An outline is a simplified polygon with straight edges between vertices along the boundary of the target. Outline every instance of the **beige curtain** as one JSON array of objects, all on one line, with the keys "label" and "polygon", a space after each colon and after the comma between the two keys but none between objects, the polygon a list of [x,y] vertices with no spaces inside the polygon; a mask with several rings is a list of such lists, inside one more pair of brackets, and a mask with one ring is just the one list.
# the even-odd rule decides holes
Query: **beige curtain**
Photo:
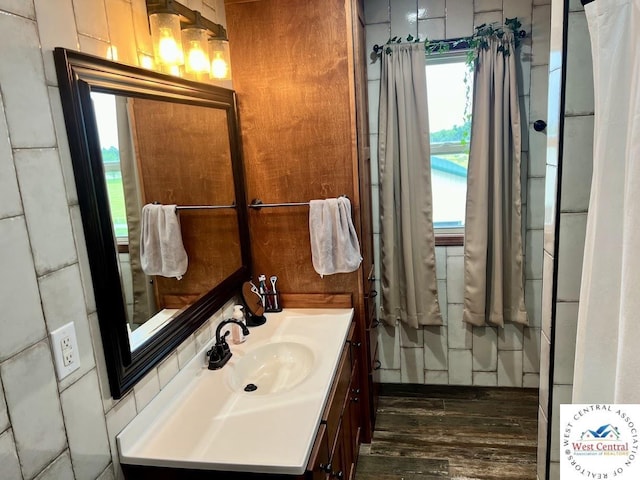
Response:
[{"label": "beige curtain", "polygon": [[391,45],[391,53],[383,55],[379,109],[379,146],[381,239],[382,312],[382,319],[392,326],[399,319],[416,329],[421,325],[442,325],[442,320],[437,295],[437,286],[435,270],[435,242],[433,230],[430,157],[424,44]]},{"label": "beige curtain", "polygon": [[463,321],[479,326],[487,324],[503,326],[505,321],[528,324],[524,301],[520,171],[521,153],[521,128],[516,75],[514,38],[507,32],[502,39],[490,38],[488,48],[478,50],[474,83],[473,115],[468,175],[465,233],[464,266],[465,276]]},{"label": "beige curtain", "polygon": [[144,323],[157,312],[154,293],[150,279],[142,270],[140,259],[141,214],[142,202],[140,193],[136,161],[135,148],[132,142],[131,126],[129,119],[133,112],[128,109],[129,98],[116,96],[116,109],[117,115],[119,148],[128,230],[129,243],[128,242],[133,294],[133,318],[128,319],[133,329]]}]

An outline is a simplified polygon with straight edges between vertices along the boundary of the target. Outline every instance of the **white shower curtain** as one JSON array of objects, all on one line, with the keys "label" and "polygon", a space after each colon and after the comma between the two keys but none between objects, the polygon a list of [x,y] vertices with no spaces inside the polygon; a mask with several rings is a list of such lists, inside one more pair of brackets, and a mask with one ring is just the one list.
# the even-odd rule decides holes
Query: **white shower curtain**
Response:
[{"label": "white shower curtain", "polygon": [[573,403],[640,403],[640,356],[637,351],[640,340],[640,0],[596,0],[585,7],[591,36],[594,68],[595,113],[594,167],[588,218],[580,298],[573,393]]}]

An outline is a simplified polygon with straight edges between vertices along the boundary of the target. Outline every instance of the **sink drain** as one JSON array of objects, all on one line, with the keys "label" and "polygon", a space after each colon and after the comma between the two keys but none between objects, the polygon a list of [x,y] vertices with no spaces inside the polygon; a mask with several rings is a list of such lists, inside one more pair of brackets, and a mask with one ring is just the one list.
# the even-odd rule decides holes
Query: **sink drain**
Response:
[{"label": "sink drain", "polygon": [[257,390],[258,387],[254,384],[250,383],[244,387],[244,391],[248,392],[252,392]]}]

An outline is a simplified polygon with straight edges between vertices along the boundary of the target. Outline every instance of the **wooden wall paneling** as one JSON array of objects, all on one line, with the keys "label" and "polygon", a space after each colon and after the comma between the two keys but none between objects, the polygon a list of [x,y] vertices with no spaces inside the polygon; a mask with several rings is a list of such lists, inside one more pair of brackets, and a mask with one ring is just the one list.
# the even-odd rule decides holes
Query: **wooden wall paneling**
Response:
[{"label": "wooden wall paneling", "polygon": [[[362,246],[364,261],[358,272],[320,277],[312,267],[308,225],[308,207],[290,207],[250,210],[249,219],[254,272],[279,276],[280,291],[293,294],[353,294],[358,340],[363,343],[359,360],[368,366],[364,299],[365,279],[372,261],[371,221],[361,217],[371,215],[368,197],[362,204],[361,196],[369,195],[368,169],[364,178],[359,153],[369,151],[358,141],[360,122],[355,106],[366,105],[366,83],[356,86],[353,72],[363,67],[360,46],[355,46],[352,0],[329,0],[321,2],[303,2],[296,0],[262,0],[253,2],[226,0],[227,29],[230,43],[235,88],[237,93],[247,184],[247,200],[259,198],[265,203],[300,202],[346,194],[352,202],[354,223]],[[363,389],[368,387],[368,371],[363,373]],[[370,429],[363,428],[363,437],[370,439]],[[369,412],[362,416],[369,422]]]}]

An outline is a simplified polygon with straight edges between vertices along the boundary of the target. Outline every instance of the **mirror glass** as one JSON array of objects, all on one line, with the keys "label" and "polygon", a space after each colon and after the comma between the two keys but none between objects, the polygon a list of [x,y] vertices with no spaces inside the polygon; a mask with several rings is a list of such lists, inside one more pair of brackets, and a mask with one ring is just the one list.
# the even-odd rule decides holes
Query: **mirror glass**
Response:
[{"label": "mirror glass", "polygon": [[[199,106],[103,93],[92,91],[91,96],[97,127],[114,236],[117,246],[117,254],[122,293],[126,308],[130,347],[133,352],[160,329],[164,327],[195,301],[242,266],[238,221],[235,209],[235,194],[226,111]],[[188,257],[188,268],[181,278],[146,275],[140,261],[141,209],[147,203],[175,205],[181,228],[183,244]]]},{"label": "mirror glass", "polygon": [[[112,397],[119,398],[235,295],[250,275],[251,268],[243,168],[238,128],[235,93],[231,90],[169,76],[56,47],[54,56],[97,311]],[[187,269],[179,276],[142,268],[141,249],[142,227],[147,228],[142,211],[162,209],[163,221],[177,226],[187,258]],[[149,207],[156,202],[163,207]]]}]

